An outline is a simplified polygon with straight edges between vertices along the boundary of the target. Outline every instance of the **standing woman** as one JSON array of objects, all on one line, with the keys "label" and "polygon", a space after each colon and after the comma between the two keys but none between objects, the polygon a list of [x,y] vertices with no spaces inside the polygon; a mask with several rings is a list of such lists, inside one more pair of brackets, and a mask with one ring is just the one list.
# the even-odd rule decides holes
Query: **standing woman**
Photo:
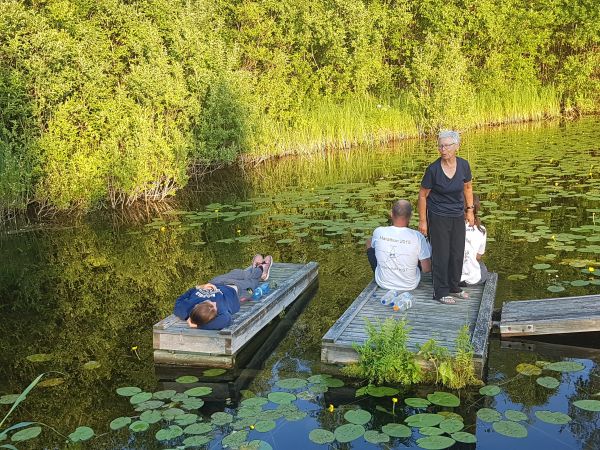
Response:
[{"label": "standing woman", "polygon": [[465,242],[465,219],[471,227],[474,223],[473,205],[472,178],[469,164],[466,160],[456,156],[460,141],[460,137],[457,131],[441,131],[438,136],[438,149],[441,157],[427,167],[421,183],[418,200],[419,222],[419,231],[424,235],[429,237],[432,249],[433,298],[444,304],[455,304],[455,298],[464,299],[468,298],[468,294],[459,287],[461,277]]}]

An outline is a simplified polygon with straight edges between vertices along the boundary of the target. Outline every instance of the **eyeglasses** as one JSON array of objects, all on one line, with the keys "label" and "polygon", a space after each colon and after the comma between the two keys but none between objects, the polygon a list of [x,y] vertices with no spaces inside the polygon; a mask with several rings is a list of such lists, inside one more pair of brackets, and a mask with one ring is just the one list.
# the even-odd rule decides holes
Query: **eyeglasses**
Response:
[{"label": "eyeglasses", "polygon": [[449,148],[457,143],[455,142],[448,144],[442,144],[438,145],[438,148],[441,149],[445,149]]}]

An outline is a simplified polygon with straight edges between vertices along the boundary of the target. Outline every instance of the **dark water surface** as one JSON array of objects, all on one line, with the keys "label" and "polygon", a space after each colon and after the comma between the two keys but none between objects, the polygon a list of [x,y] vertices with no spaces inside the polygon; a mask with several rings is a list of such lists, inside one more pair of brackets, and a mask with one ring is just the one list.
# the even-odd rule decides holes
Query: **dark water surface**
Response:
[{"label": "dark water surface", "polygon": [[[171,425],[186,427],[189,420],[211,424],[211,414],[224,411],[234,416],[234,424],[217,425],[229,416],[216,415],[203,447],[220,448],[222,439],[237,428],[246,441],[263,440],[253,448],[326,448],[310,441],[309,432],[317,427],[332,431],[347,422],[343,414],[359,407],[373,414],[365,429],[375,430],[420,411],[404,406],[404,397],[424,397],[438,388],[421,386],[399,391],[394,412],[391,396],[354,398],[357,385],[346,379],[342,387],[327,387],[321,382],[294,389],[277,387],[278,380],[320,374],[320,339],[372,277],[364,252],[364,241],[375,227],[385,223],[390,203],[401,196],[415,202],[424,167],[438,155],[433,141],[414,141],[379,149],[273,161],[252,169],[221,171],[180,193],[173,209],[160,213],[141,211],[135,217],[103,216],[32,226],[0,235],[0,396],[21,392],[40,372],[51,386],[37,386],[0,429],[23,420],[46,423],[39,438],[17,444],[0,435],[0,446],[9,443],[21,448],[65,448],[66,436],[80,426],[90,426],[97,436],[83,445],[87,448],[177,448],[191,433],[169,440],[156,440],[156,432]],[[593,294],[600,291],[600,119],[588,118],[576,122],[541,124],[475,132],[465,136],[459,154],[470,161],[474,175],[474,190],[482,197],[482,217],[489,236],[485,259],[489,268],[499,273],[496,308],[511,300]],[[600,449],[600,412],[586,411],[573,404],[580,399],[600,399],[600,349],[599,335],[591,334],[566,346],[539,342],[509,345],[496,339],[491,342],[487,382],[500,385],[502,391],[494,397],[482,397],[475,388],[457,393],[462,403],[457,409],[432,406],[426,412],[452,411],[462,415],[466,431],[476,435],[478,448]],[[174,298],[190,286],[235,267],[246,265],[255,253],[272,254],[277,261],[320,262],[319,290],[298,307],[298,319],[280,324],[273,334],[255,343],[251,364],[215,377],[202,377],[202,370],[166,370],[153,367],[151,326],[171,312]],[[113,418],[139,416],[127,398],[116,394],[117,387],[136,386],[149,393],[172,388],[180,392],[205,384],[214,388],[202,407],[185,410],[200,417],[165,417],[145,431],[109,430]],[[581,362],[583,369],[572,372],[542,371],[561,383],[551,390],[536,383],[537,376],[520,375],[516,370],[518,363],[563,360]],[[508,437],[494,430],[499,426],[476,417],[482,406],[499,412],[514,409],[527,415],[521,422],[527,437]],[[240,409],[240,402],[249,392],[263,397],[275,390],[301,394],[285,412],[262,414],[278,406],[271,401],[255,412]],[[392,437],[388,443],[373,444],[360,437],[349,443],[329,443],[332,448],[413,448],[424,435],[414,427],[410,438]],[[263,433],[241,421],[247,413],[262,421],[275,420],[275,428]],[[568,414],[569,422],[551,425],[538,417],[543,410]],[[172,381],[185,373],[202,378],[190,386]],[[31,362],[28,355],[49,354],[47,361]],[[11,407],[0,403],[0,421]],[[454,448],[475,448],[474,444],[456,444]]]}]

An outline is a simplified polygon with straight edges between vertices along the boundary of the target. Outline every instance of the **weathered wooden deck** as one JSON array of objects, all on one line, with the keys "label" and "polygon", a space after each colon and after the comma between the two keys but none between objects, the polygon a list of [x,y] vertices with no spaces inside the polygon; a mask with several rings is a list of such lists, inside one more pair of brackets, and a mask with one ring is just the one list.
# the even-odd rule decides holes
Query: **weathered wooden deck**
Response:
[{"label": "weathered wooden deck", "polygon": [[240,311],[234,315],[232,326],[221,330],[201,330],[188,327],[186,322],[171,315],[153,326],[154,361],[158,364],[197,365],[204,366],[233,367],[238,352],[258,333],[300,296],[318,276],[318,264],[314,261],[307,264],[273,263],[269,280],[272,287],[274,283],[278,286],[259,301],[242,302]]},{"label": "weathered wooden deck", "polygon": [[569,297],[507,302],[503,304],[500,325],[500,332],[503,337],[585,332],[600,331],[600,295],[588,295],[590,296]]},{"label": "weathered wooden deck", "polygon": [[321,360],[326,363],[337,363],[346,364],[358,361],[358,356],[352,344],[363,344],[368,338],[364,321],[368,320],[372,323],[381,322],[390,317],[399,319],[406,316],[408,323],[412,328],[409,337],[408,347],[412,350],[417,350],[418,346],[432,338],[452,352],[455,350],[455,340],[463,325],[468,325],[474,350],[474,358],[477,370],[481,373],[487,356],[488,341],[497,282],[497,274],[491,273],[486,285],[465,288],[471,297],[467,300],[459,300],[453,305],[444,305],[432,299],[433,288],[430,274],[424,274],[418,287],[412,292],[414,296],[414,306],[403,312],[394,312],[391,307],[381,305],[380,299],[387,291],[378,287],[374,281],[370,283],[323,337],[322,344]]}]

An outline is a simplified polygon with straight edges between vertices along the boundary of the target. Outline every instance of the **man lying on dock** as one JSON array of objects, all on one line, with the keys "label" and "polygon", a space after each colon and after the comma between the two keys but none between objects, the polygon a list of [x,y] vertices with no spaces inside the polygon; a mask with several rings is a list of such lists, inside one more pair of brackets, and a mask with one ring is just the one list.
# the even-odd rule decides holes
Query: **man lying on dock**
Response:
[{"label": "man lying on dock", "polygon": [[219,330],[225,328],[231,324],[233,314],[240,310],[240,301],[249,297],[248,290],[253,291],[260,283],[265,281],[269,278],[269,274],[273,259],[269,254],[263,259],[263,255],[257,254],[253,259],[251,267],[247,269],[235,269],[225,274],[215,277],[205,284],[196,286],[188,290],[175,301],[174,314],[181,319],[186,321],[190,327],[208,330]]},{"label": "man lying on dock", "polygon": [[392,225],[376,228],[371,239],[367,240],[367,255],[370,264],[375,274],[375,281],[382,289],[406,291],[415,289],[420,282],[421,272],[431,272],[431,248],[421,233],[408,227],[412,213],[411,203],[406,200],[402,199],[393,203],[390,215]]}]

